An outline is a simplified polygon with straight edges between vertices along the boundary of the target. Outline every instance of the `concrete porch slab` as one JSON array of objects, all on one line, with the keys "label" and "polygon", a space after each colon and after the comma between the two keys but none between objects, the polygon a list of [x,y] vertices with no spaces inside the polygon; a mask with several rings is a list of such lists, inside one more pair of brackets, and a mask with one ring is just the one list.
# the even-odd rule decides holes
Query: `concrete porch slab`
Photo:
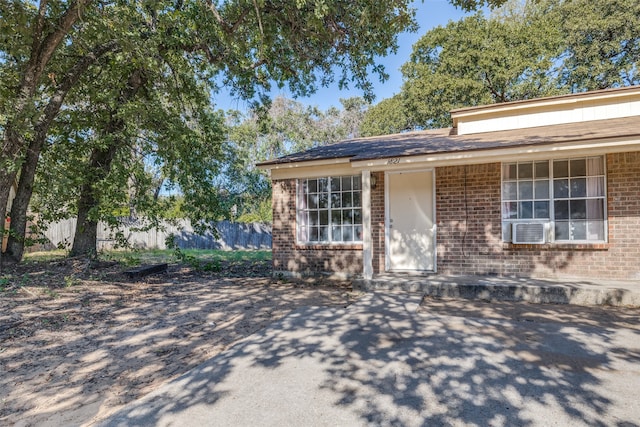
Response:
[{"label": "concrete porch slab", "polygon": [[399,290],[407,292],[417,292],[430,297],[483,300],[488,301],[525,301],[531,303],[544,303],[567,304],[586,306],[603,305],[633,307],[640,307],[640,281],[587,280],[583,279],[550,279],[516,278],[488,276],[461,276],[430,274],[413,274],[400,273],[377,275],[372,280],[358,279],[353,281],[354,289],[367,291],[382,290]]}]

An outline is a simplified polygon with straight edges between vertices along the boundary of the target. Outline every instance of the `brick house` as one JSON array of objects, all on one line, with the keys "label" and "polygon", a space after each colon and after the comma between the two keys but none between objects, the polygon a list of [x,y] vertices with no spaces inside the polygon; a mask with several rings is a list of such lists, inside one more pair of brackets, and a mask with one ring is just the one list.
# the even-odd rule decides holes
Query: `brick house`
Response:
[{"label": "brick house", "polygon": [[328,274],[366,277],[389,272],[416,272],[537,277],[578,277],[620,279],[640,279],[640,86],[636,86],[454,110],[452,128],[348,140],[258,164],[270,172],[273,185],[273,265],[275,274],[300,275]]}]

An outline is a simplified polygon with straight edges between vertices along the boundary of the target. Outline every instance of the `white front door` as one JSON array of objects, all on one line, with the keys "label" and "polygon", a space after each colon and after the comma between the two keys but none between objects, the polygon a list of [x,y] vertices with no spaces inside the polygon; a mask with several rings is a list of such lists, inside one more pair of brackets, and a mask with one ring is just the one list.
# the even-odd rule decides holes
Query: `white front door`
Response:
[{"label": "white front door", "polygon": [[435,271],[435,238],[434,215],[434,185],[433,171],[422,171],[420,172],[388,172],[386,182],[387,205],[386,234],[386,268],[390,271]]}]

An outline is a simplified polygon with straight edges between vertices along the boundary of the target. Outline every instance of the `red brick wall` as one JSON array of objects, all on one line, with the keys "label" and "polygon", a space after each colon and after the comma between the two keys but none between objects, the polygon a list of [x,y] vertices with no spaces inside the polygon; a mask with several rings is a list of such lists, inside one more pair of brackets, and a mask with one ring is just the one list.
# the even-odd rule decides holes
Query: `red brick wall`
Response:
[{"label": "red brick wall", "polygon": [[286,271],[289,259],[293,257],[295,253],[296,231],[295,232],[296,216],[296,201],[295,197],[296,185],[296,180],[274,180],[272,183],[272,204],[273,212],[272,239],[273,267],[274,271]]},{"label": "red brick wall", "polygon": [[609,240],[608,244],[592,245],[514,245],[501,243],[500,186],[500,163],[436,168],[436,218],[438,226],[438,272],[448,274],[487,274],[552,277],[571,276],[575,277],[633,279],[640,278],[640,152],[607,155],[607,165]]},{"label": "red brick wall", "polygon": [[371,219],[373,254],[373,269],[374,273],[381,273],[385,271],[385,194],[384,190],[385,186],[385,176],[384,172],[372,173],[372,177],[375,176],[376,181],[376,187],[371,190]]},{"label": "red brick wall", "polygon": [[[617,279],[640,279],[640,152],[607,155],[607,180],[609,239],[608,244],[580,245],[512,245],[501,242],[500,179],[500,163],[436,168],[436,205],[438,272],[446,274],[492,274],[510,276],[569,277],[597,277]],[[362,274],[362,245],[332,246],[312,246],[296,245],[296,211],[295,200],[296,180],[273,181],[273,265],[276,272],[285,271],[302,274],[316,274],[322,272],[339,272],[355,275]],[[373,269],[375,273],[385,272],[385,243],[384,172],[374,173],[378,181],[371,194],[372,216]]]},{"label": "red brick wall", "polygon": [[273,181],[273,228],[272,237],[273,259],[273,268],[275,273],[286,272],[301,275],[315,275],[320,273],[335,272],[358,275],[363,273],[362,244],[346,245],[297,245],[296,240],[296,179]]},{"label": "red brick wall", "polygon": [[640,151],[627,153],[611,154],[607,156],[607,199],[609,232],[609,257],[598,265],[592,265],[588,266],[590,270],[600,271],[601,268],[606,270],[614,277],[619,277],[640,279]]},{"label": "red brick wall", "polygon": [[501,239],[500,183],[501,175],[499,162],[494,164],[474,165],[436,168],[436,208],[438,272],[452,274],[468,274],[474,271],[480,274],[503,273],[500,267]]}]

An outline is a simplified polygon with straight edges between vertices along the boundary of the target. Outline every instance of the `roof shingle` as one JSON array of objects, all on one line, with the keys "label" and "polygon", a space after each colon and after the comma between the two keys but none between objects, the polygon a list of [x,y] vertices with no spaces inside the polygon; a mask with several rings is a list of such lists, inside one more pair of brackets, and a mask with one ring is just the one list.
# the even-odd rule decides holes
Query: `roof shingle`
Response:
[{"label": "roof shingle", "polygon": [[347,140],[297,153],[261,163],[257,166],[267,166],[283,164],[344,158],[354,161],[433,154],[497,149],[517,146],[538,145],[551,145],[564,142],[598,140],[620,137],[640,137],[640,116],[583,122],[503,131],[461,135],[456,135],[452,128],[421,131]]}]

